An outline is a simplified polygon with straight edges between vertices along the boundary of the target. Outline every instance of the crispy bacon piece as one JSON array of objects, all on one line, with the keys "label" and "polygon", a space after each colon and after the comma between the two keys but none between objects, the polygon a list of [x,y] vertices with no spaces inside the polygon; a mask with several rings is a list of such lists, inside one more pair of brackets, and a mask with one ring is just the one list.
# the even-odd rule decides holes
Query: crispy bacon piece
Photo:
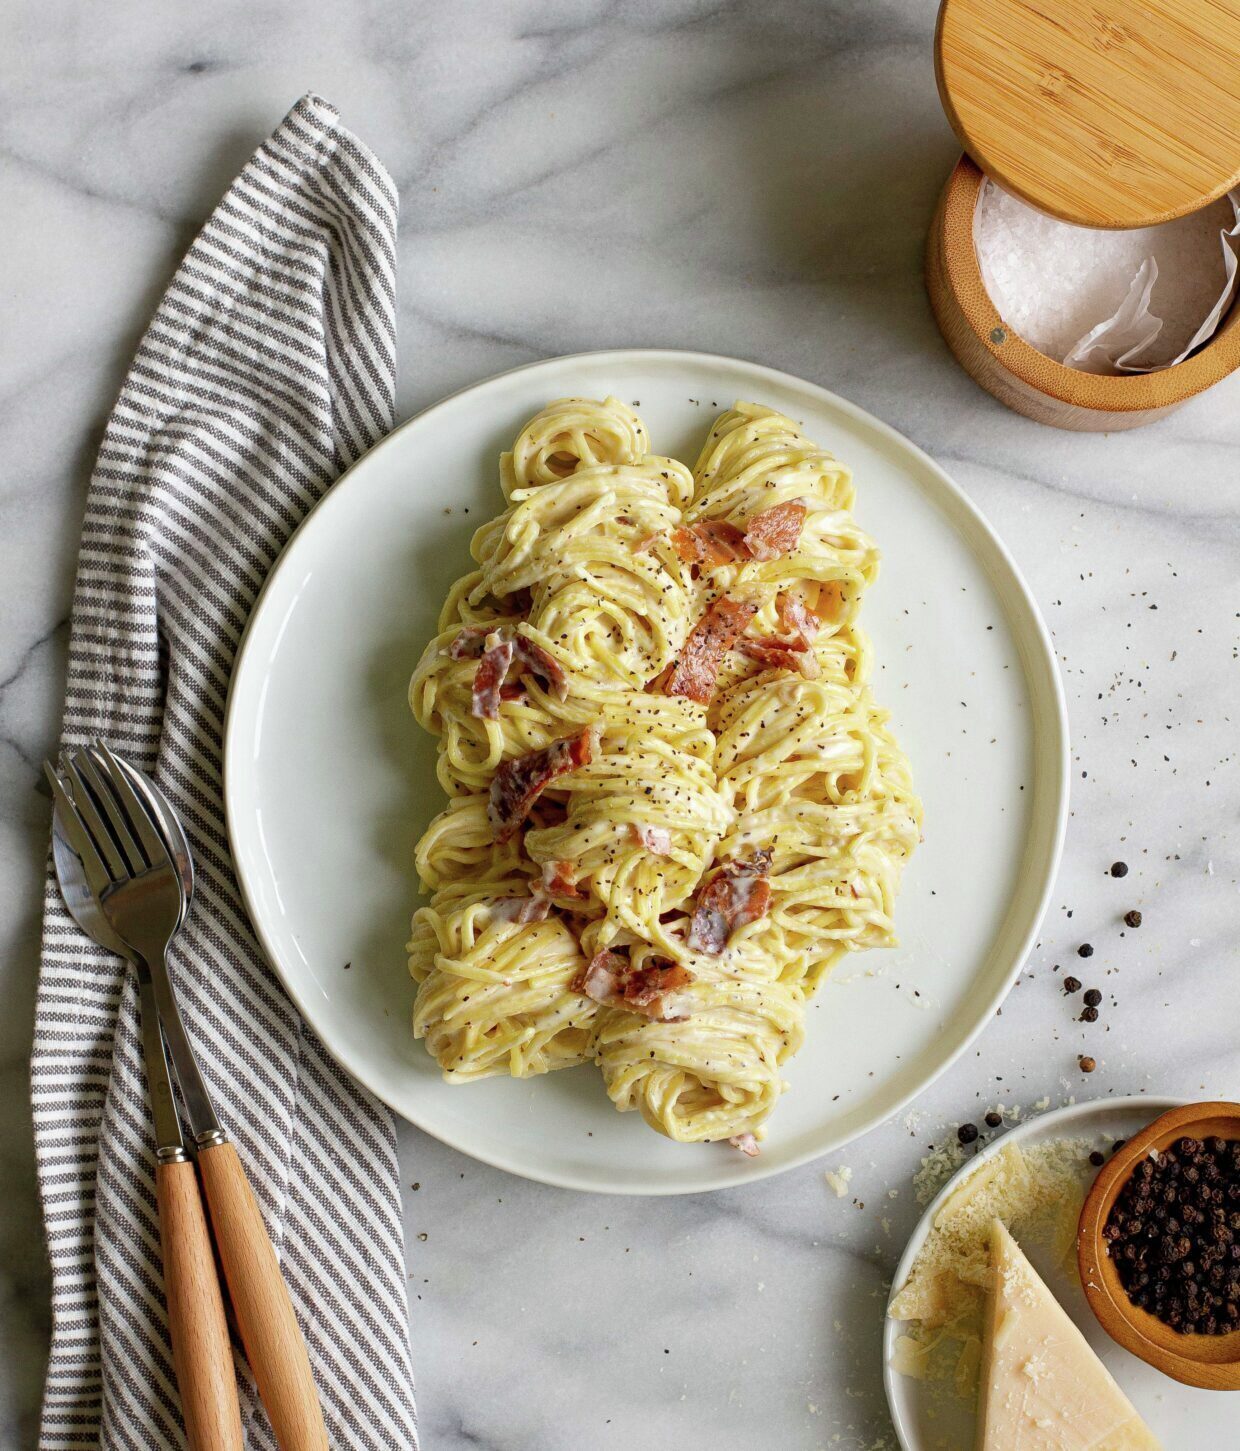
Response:
[{"label": "crispy bacon piece", "polygon": [[642,968],[634,968],[628,958],[619,952],[603,948],[575,977],[570,985],[571,989],[601,1004],[621,1007],[654,1020],[669,1022],[685,1021],[685,1015],[672,1015],[668,1010],[667,995],[691,983],[695,976],[687,969],[670,959],[656,958]]},{"label": "crispy bacon piece", "polygon": [[659,958],[640,968],[631,968],[621,983],[620,991],[623,1006],[635,1012],[665,1021],[684,1021],[683,1016],[670,1016],[667,1010],[666,995],[686,986],[694,980],[693,974],[680,964],[669,959]]},{"label": "crispy bacon piece", "polygon": [[541,890],[551,896],[565,898],[581,898],[584,894],[578,885],[575,862],[566,860],[558,860],[543,863],[541,877]]},{"label": "crispy bacon piece", "polygon": [[593,756],[595,733],[593,728],[586,728],[574,736],[561,738],[542,750],[536,750],[503,762],[492,779],[488,809],[488,819],[495,833],[495,840],[501,844],[511,839],[524,822],[532,806],[544,789],[556,778],[590,762]]},{"label": "crispy bacon piece", "polygon": [[490,909],[491,916],[494,920],[524,924],[544,921],[551,911],[551,903],[548,897],[536,888],[529,897],[501,898],[492,903]]},{"label": "crispy bacon piece", "polygon": [[690,949],[716,955],[721,954],[734,932],[739,928],[766,915],[772,894],[768,877],[772,853],[765,848],[747,858],[728,862],[712,876],[700,893],[693,915],[688,942]]},{"label": "crispy bacon piece", "polygon": [[707,519],[675,529],[671,536],[673,547],[682,561],[694,564],[716,565],[738,561],[749,557],[743,530],[727,521]]},{"label": "crispy bacon piece", "polygon": [[666,695],[686,697],[703,704],[709,703],[714,693],[718,671],[722,658],[746,628],[756,612],[756,605],[724,596],[714,601],[690,634],[679,659],[672,668],[664,686]]},{"label": "crispy bacon piece", "polygon": [[729,1144],[748,1157],[755,1157],[759,1155],[760,1149],[754,1133],[747,1132],[733,1137],[728,1140]]},{"label": "crispy bacon piece", "polygon": [[448,655],[455,660],[480,657],[483,652],[485,639],[492,631],[493,627],[489,625],[468,625],[462,627],[448,648]]},{"label": "crispy bacon piece", "polygon": [[492,908],[492,915],[500,920],[522,923],[540,922],[547,918],[554,904],[553,898],[581,898],[585,894],[578,888],[574,864],[568,861],[556,861],[543,864],[540,880],[532,883],[530,898],[501,898]]},{"label": "crispy bacon piece", "polygon": [[517,635],[513,641],[516,661],[538,679],[545,689],[561,701],[567,698],[568,691],[568,680],[563,669],[553,656],[536,642],[523,635]]},{"label": "crispy bacon piece", "polygon": [[514,644],[496,631],[486,636],[481,657],[475,673],[472,690],[471,711],[475,717],[493,720],[498,719],[502,688],[514,655]]},{"label": "crispy bacon piece", "polygon": [[800,640],[807,650],[811,647],[821,628],[821,622],[816,614],[809,610],[801,594],[790,592],[783,592],[778,595],[776,605],[780,621],[786,630]]},{"label": "crispy bacon piece", "polygon": [[672,531],[671,542],[678,557],[685,563],[705,563],[706,555],[705,542],[693,526],[679,526]]},{"label": "crispy bacon piece", "polygon": [[712,566],[750,559],[767,561],[791,552],[798,543],[806,515],[806,506],[798,501],[790,501],[760,512],[752,517],[744,529],[726,520],[706,519],[675,529],[670,537],[680,559],[691,564]]},{"label": "crispy bacon piece", "polygon": [[640,825],[630,824],[630,832],[636,842],[653,855],[666,857],[671,855],[671,833],[665,828]]},{"label": "crispy bacon piece", "polygon": [[570,983],[570,989],[589,998],[599,1004],[608,1004],[614,1002],[618,996],[620,980],[628,968],[628,960],[618,953],[604,949],[594,955],[588,964],[579,971]]},{"label": "crispy bacon piece", "polygon": [[807,678],[817,678],[819,674],[818,661],[811,651],[799,643],[793,644],[776,637],[767,637],[759,640],[741,639],[737,647],[743,654],[765,667],[798,672]]},{"label": "crispy bacon piece", "polygon": [[774,506],[755,515],[749,520],[742,540],[754,560],[768,561],[792,552],[797,547],[806,516],[806,505],[797,501],[789,501]]},{"label": "crispy bacon piece", "polygon": [[516,682],[509,682],[507,678],[514,665],[521,671],[527,671],[560,700],[567,698],[568,682],[565,673],[554,657],[539,644],[523,635],[511,635],[505,627],[492,630],[486,626],[465,626],[456,637],[447,651],[453,659],[480,658],[473,685],[472,713],[480,718],[497,719],[499,701],[522,698],[525,689]]}]

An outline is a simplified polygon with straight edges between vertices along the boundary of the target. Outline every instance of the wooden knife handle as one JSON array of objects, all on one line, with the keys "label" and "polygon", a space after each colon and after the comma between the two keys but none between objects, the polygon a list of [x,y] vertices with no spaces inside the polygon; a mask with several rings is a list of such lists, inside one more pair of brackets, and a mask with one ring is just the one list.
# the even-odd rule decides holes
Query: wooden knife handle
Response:
[{"label": "wooden knife handle", "polygon": [[222,1142],[200,1149],[198,1163],[207,1199],[212,1226],[241,1339],[281,1451],[328,1451],[329,1442],[305,1345],[264,1221],[233,1143]]},{"label": "wooden knife handle", "polygon": [[156,1186],[169,1321],[175,1365],[189,1447],[194,1451],[243,1451],[244,1445],[235,1374],[222,1296],[204,1209],[193,1164],[186,1160],[156,1165]]}]

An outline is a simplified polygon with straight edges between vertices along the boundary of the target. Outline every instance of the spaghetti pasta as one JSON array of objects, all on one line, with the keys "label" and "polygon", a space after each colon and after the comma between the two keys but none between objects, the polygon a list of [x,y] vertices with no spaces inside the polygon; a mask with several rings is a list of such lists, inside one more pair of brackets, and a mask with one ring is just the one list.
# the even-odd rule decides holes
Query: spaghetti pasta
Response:
[{"label": "spaghetti pasta", "polygon": [[614,399],[555,401],[524,426],[499,468],[507,508],[473,536],[474,568],[453,589],[409,688],[416,719],[438,738],[438,776],[450,802],[419,842],[416,867],[431,901],[415,914],[408,959],[418,988],[413,1027],[454,1082],[501,1072],[523,1077],[595,1059],[614,1104],[682,1143],[759,1134],[784,1088],[782,1066],[803,1040],[805,1002],[843,953],[894,942],[893,908],[902,869],[919,836],[922,815],[906,762],[869,690],[870,649],[856,622],[862,595],[877,571],[877,550],[852,519],[853,483],[846,469],[775,411],[742,402],[716,420],[694,471],[650,452],[646,428],[631,409]]}]

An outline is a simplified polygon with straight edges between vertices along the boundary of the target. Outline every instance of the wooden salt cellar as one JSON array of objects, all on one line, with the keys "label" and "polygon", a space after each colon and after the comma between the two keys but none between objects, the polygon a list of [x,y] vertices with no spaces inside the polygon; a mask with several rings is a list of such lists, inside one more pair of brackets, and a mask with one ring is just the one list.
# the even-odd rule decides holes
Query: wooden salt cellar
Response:
[{"label": "wooden salt cellar", "polygon": [[936,72],[946,113],[968,154],[950,175],[935,214],[927,245],[926,280],[934,315],[952,351],[975,380],[1009,407],[1040,422],[1085,432],[1132,428],[1163,416],[1240,367],[1240,305],[1234,306],[1213,338],[1187,361],[1147,375],[1101,376],[1069,368],[1035,349],[1006,326],[984,287],[973,238],[974,212],[985,174],[1042,211],[1080,225],[1123,228],[1155,224],[1201,209],[1240,183],[1240,0],[980,0],[942,0],[936,35]]}]

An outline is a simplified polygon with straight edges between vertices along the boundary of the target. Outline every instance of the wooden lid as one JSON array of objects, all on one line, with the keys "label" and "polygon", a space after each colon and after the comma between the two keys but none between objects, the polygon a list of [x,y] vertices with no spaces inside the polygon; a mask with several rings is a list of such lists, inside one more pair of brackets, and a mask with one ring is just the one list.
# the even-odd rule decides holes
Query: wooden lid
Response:
[{"label": "wooden lid", "polygon": [[1130,228],[1162,222],[1204,207],[1240,182],[1240,0],[941,0],[936,37],[936,74],[945,111],[964,148],[988,175],[1031,204],[1066,221],[1099,227]]}]

